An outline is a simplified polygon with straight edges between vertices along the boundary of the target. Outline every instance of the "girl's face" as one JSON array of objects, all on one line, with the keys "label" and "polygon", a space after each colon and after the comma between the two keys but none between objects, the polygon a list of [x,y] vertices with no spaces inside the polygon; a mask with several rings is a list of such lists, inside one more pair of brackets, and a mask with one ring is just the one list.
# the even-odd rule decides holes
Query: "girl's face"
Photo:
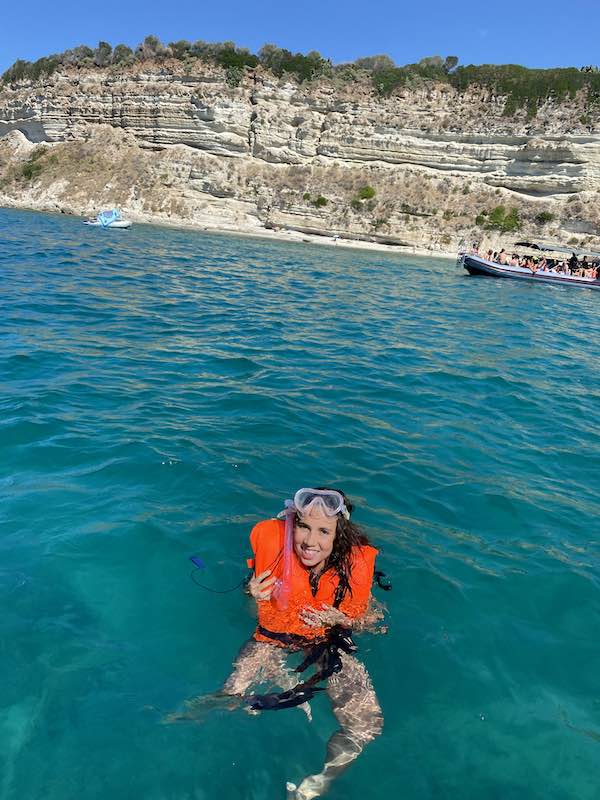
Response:
[{"label": "girl's face", "polygon": [[294,550],[298,558],[304,567],[311,569],[317,567],[321,568],[332,551],[336,534],[337,516],[331,517],[312,509],[305,514],[301,514],[294,528]]}]

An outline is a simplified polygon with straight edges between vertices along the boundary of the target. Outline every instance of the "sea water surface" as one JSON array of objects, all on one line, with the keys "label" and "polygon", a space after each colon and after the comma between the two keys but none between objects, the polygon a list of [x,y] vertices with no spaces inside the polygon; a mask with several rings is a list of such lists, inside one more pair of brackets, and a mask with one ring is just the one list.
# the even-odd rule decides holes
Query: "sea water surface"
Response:
[{"label": "sea water surface", "polygon": [[587,290],[468,277],[449,261],[139,226],[124,232],[87,229],[77,219],[0,209],[0,653],[0,800],[126,800],[273,799],[285,797],[285,782],[319,770],[335,722],[325,695],[314,698],[312,724],[299,709],[258,715],[217,709],[195,724],[162,725],[163,715],[193,696],[218,690],[254,624],[252,604],[240,590],[220,594],[202,589],[190,579],[192,553],[207,566],[193,577],[212,589],[231,589],[244,575],[251,525],[278,512],[296,487],[324,484],[343,487],[356,504],[355,517],[382,550],[378,562],[394,583],[392,592],[377,594],[388,608],[388,636],[359,635],[360,655],[369,669],[385,715],[385,730],[330,790],[331,800],[398,797],[408,800],[597,800],[600,757],[600,295]]}]

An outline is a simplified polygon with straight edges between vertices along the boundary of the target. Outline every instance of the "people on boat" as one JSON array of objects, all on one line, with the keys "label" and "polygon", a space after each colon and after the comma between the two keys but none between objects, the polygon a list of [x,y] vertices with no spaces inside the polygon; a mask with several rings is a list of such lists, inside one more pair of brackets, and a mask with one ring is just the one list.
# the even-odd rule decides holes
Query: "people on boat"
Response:
[{"label": "people on boat", "polygon": [[579,262],[574,253],[568,261],[564,259],[560,260],[542,255],[539,259],[529,255],[520,256],[516,253],[509,254],[502,248],[499,252],[488,250],[486,254],[486,259],[507,266],[519,266],[535,272],[549,272],[564,273],[582,277],[588,277],[599,273],[600,262],[590,262],[586,256]]},{"label": "people on boat", "polygon": [[[503,266],[518,267],[529,270],[534,274],[540,273],[548,275],[564,275],[568,277],[584,278],[588,280],[600,281],[600,259],[596,258],[590,261],[588,256],[584,255],[580,261],[574,251],[569,259],[547,257],[543,254],[539,259],[529,255],[520,256],[514,251],[510,256],[503,247],[499,252],[489,249],[484,256],[486,260],[495,262]],[[472,254],[478,254],[474,250]]]},{"label": "people on boat", "polygon": [[579,265],[578,264],[578,260],[577,255],[573,252],[571,257],[568,262],[569,268],[570,273],[572,274],[576,273],[577,270]]},{"label": "people on boat", "polygon": [[[220,695],[244,701],[254,712],[301,706],[310,717],[309,701],[316,691],[326,690],[340,727],[329,739],[324,765],[320,772],[306,777],[297,785],[288,783],[288,799],[301,800],[321,796],[335,778],[355,760],[366,745],[380,734],[383,726],[382,711],[366,668],[354,655],[357,648],[352,639],[352,631],[372,630],[383,615],[371,595],[377,551],[352,520],[353,505],[340,489],[301,488],[278,518],[259,522],[249,536],[254,557],[248,562],[254,572],[247,588],[257,604],[258,625],[252,637],[242,648]],[[287,666],[287,655],[294,651],[303,651],[304,661],[293,671]],[[260,695],[252,693],[253,687],[267,681],[283,691]],[[302,674],[314,663],[317,673],[307,679]]]}]

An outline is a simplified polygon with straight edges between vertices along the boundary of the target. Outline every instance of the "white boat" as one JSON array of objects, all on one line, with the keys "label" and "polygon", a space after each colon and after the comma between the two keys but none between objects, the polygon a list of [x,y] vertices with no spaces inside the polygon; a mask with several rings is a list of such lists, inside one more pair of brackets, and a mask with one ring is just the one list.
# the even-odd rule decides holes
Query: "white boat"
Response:
[{"label": "white boat", "polygon": [[107,228],[127,229],[131,227],[132,223],[131,221],[123,218],[120,211],[116,209],[109,210],[100,212],[95,218],[84,220],[85,225]]}]

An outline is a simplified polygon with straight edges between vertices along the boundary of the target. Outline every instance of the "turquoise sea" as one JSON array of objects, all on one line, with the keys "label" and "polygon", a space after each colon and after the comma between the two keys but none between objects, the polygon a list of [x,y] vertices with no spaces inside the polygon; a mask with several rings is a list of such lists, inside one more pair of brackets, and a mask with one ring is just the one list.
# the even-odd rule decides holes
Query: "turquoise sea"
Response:
[{"label": "turquoise sea", "polygon": [[356,516],[381,548],[380,565],[393,581],[393,592],[377,594],[388,606],[389,635],[358,638],[384,711],[385,731],[332,788],[330,800],[394,797],[414,800],[597,800],[600,755],[600,295],[591,291],[468,277],[450,261],[138,226],[127,232],[86,229],[78,219],[0,209],[0,800],[274,800],[285,797],[285,782],[319,770],[334,720],[325,695],[314,699],[312,724],[299,709],[251,716],[241,711],[213,711],[199,724],[161,725],[162,713],[180,707],[184,699],[219,688],[253,626],[252,604],[240,590],[216,595],[192,582],[189,555],[199,554],[207,566],[196,578],[214,589],[232,588],[244,575],[248,531],[257,520],[274,515],[296,487],[320,484],[341,486],[356,503]]}]

